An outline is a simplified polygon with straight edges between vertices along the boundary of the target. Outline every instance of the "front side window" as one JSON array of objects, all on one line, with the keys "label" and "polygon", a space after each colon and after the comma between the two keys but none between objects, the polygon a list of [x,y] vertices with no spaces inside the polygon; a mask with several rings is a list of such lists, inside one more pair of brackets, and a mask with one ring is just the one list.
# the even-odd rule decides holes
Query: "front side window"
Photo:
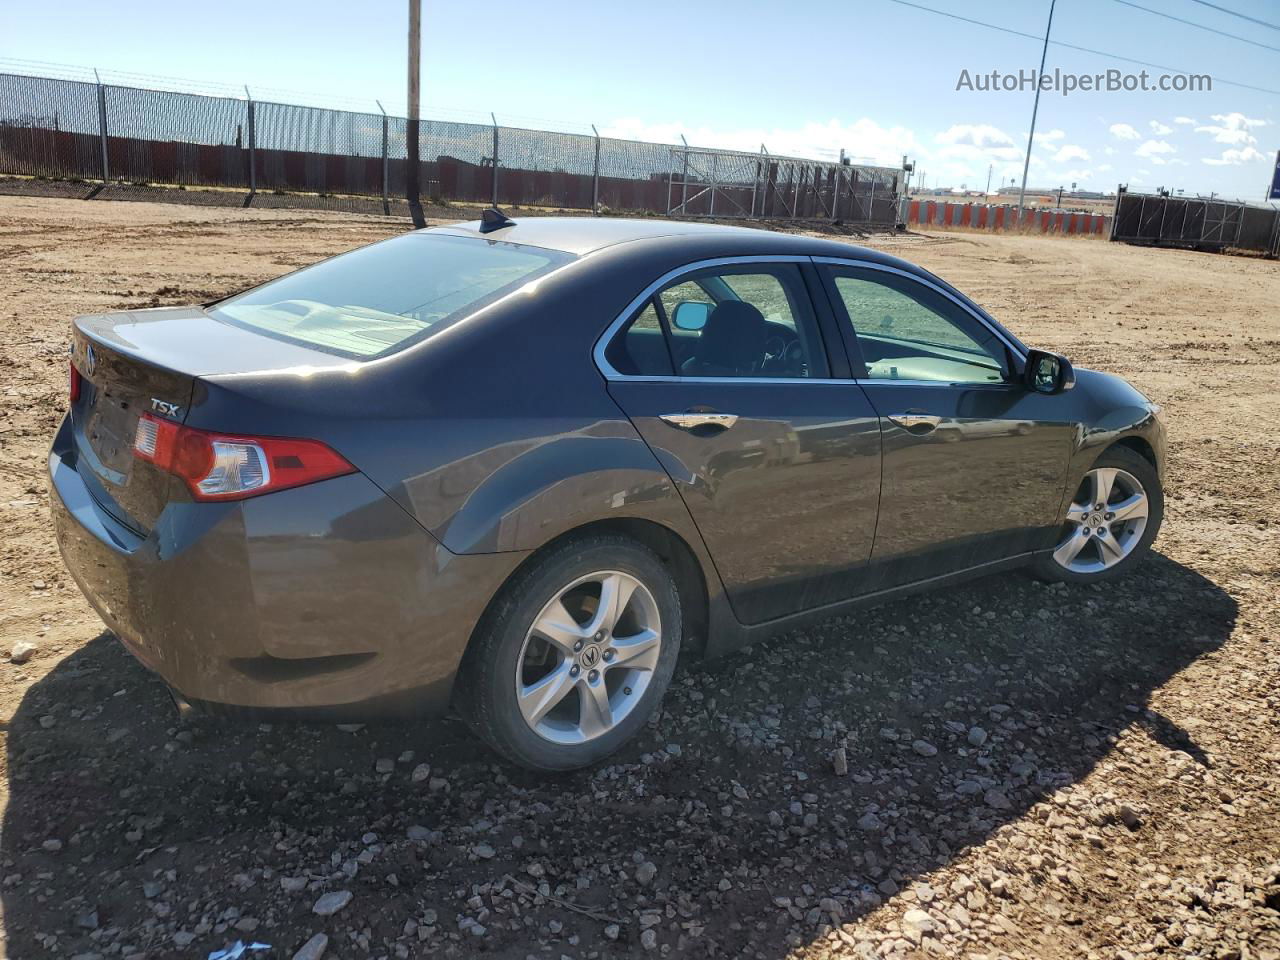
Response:
[{"label": "front side window", "polygon": [[522,245],[428,233],[410,233],[326,260],[222,301],[208,309],[214,318],[283,340],[361,360],[388,354],[433,334],[547,272],[574,259],[569,253]]},{"label": "front side window", "polygon": [[956,383],[1003,383],[1008,360],[1005,347],[993,332],[963,312],[947,298],[912,279],[878,271],[853,269],[837,273],[833,279],[839,300],[853,327],[869,379],[930,381]]},{"label": "front side window", "polygon": [[791,264],[705,270],[687,276],[660,291],[656,299],[666,323],[671,362],[678,376],[690,377],[803,378],[827,376],[827,367],[808,298],[799,270]]}]

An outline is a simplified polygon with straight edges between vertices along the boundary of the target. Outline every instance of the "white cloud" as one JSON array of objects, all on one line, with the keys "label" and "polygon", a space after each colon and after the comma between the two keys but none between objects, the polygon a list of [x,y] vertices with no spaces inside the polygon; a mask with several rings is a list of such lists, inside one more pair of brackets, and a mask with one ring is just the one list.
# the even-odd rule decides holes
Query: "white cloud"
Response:
[{"label": "white cloud", "polygon": [[1228,149],[1218,158],[1202,158],[1203,163],[1214,166],[1237,165],[1252,162],[1268,160],[1268,158],[1252,146],[1247,146],[1242,149]]},{"label": "white cloud", "polygon": [[1081,160],[1088,161],[1091,159],[1088,151],[1079,146],[1067,144],[1057,151],[1053,157],[1054,163],[1067,163],[1073,160]]},{"label": "white cloud", "polygon": [[1118,139],[1125,140],[1136,140],[1141,138],[1141,134],[1131,125],[1124,123],[1116,123],[1109,126],[1109,132]]},{"label": "white cloud", "polygon": [[1267,120],[1250,118],[1238,112],[1234,112],[1227,114],[1214,114],[1211,119],[1218,123],[1194,127],[1195,132],[1210,134],[1216,142],[1231,145],[1256,144],[1258,139],[1249,132],[1254,127],[1266,126]]},{"label": "white cloud", "polygon": [[1111,164],[1104,164],[1106,163],[1098,165],[1097,170],[1099,172],[1107,172],[1113,169]]},{"label": "white cloud", "polygon": [[1065,131],[1056,128],[1048,131],[1037,132],[1033,138],[1035,143],[1043,143],[1048,144],[1058,140],[1065,139],[1066,135]]},{"label": "white cloud", "polygon": [[1176,149],[1166,141],[1160,140],[1146,140],[1135,152],[1135,156],[1147,158],[1152,158],[1162,154],[1168,154],[1175,153]]},{"label": "white cloud", "polygon": [[1156,136],[1164,136],[1173,132],[1173,128],[1156,120],[1150,120],[1149,126]]},{"label": "white cloud", "polygon": [[1011,136],[998,128],[988,124],[957,124],[938,134],[935,138],[939,143],[963,146],[971,146],[981,149],[993,146],[1006,146],[1015,144]]},{"label": "white cloud", "polygon": [[1174,124],[1187,125],[1194,125],[1197,121],[1192,118],[1185,116],[1178,116],[1174,118]]}]

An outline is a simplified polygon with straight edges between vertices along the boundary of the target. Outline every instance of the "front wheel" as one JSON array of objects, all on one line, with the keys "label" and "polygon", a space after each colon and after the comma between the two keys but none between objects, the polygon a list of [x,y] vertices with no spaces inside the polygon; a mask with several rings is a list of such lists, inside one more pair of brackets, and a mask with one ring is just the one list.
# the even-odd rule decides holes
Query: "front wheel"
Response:
[{"label": "front wheel", "polygon": [[541,771],[569,770],[596,763],[632,738],[656,709],[671,678],[679,652],[682,624],[679,596],[673,578],[657,555],[641,544],[620,536],[602,535],[562,543],[520,573],[506,586],[479,626],[463,665],[457,704],[477,734],[502,754],[522,766]]},{"label": "front wheel", "polygon": [[1085,584],[1111,579],[1128,571],[1145,555],[1159,530],[1163,517],[1163,495],[1158,475],[1149,461],[1128,448],[1116,447],[1105,452],[1085,476],[1068,505],[1055,549],[1037,560],[1034,571],[1044,579]]}]

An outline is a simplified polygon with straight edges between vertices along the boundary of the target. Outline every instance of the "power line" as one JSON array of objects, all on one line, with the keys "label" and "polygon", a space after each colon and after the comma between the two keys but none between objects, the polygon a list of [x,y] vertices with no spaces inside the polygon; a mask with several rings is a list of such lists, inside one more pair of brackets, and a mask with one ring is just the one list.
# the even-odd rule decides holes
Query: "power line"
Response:
[{"label": "power line", "polygon": [[[888,0],[893,3],[951,19],[964,22],[1042,43],[1042,37],[929,7],[906,0]],[[1074,50],[1110,59],[1153,68],[1169,72],[1190,75],[1191,71],[1167,65],[1137,59],[1057,40],[1050,40],[1051,45]],[[1280,96],[1280,90],[1262,87],[1237,81],[1230,80],[1214,75],[1213,82]]]},{"label": "power line", "polygon": [[1143,6],[1128,0],[1114,0],[1118,3],[1157,16],[1225,37],[1276,52],[1280,52],[1280,47],[1273,46],[1261,43],[1242,36],[1231,34],[1212,27]]},{"label": "power line", "polygon": [[1192,1],[1215,10],[1276,30],[1280,30],[1280,26],[1218,5],[1204,0],[1192,0]]}]

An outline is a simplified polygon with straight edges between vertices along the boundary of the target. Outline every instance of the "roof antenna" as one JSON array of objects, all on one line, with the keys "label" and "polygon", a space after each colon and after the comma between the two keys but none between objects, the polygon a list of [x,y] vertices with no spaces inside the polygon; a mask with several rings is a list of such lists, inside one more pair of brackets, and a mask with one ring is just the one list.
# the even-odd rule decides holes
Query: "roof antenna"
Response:
[{"label": "roof antenna", "polygon": [[481,215],[481,225],[478,232],[484,234],[515,225],[515,222],[495,206],[484,210]]}]

